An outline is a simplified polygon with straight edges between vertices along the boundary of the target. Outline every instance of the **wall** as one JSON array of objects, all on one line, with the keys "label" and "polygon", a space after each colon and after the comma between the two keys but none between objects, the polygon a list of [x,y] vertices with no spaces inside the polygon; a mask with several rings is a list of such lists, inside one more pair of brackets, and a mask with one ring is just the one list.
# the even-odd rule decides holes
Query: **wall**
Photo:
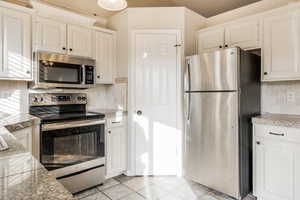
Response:
[{"label": "wall", "polygon": [[256,3],[250,4],[250,5],[239,8],[211,17],[207,19],[207,26],[211,26],[227,22],[233,20],[239,19],[239,18],[257,14],[262,12],[276,8],[278,8],[288,4],[289,3],[293,2],[297,2],[300,0],[263,0]]},{"label": "wall", "polygon": [[298,81],[292,81],[288,82],[278,82],[266,83],[262,83],[262,112],[265,113],[274,113],[289,114],[293,114],[300,115],[300,82]]}]

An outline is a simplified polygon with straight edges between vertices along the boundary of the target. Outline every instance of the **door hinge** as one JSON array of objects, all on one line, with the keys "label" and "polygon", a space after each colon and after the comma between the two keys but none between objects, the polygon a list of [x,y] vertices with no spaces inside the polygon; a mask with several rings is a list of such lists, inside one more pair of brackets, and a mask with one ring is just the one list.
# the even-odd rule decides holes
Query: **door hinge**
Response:
[{"label": "door hinge", "polygon": [[174,47],[181,47],[183,45],[179,44],[175,44],[177,45],[174,45]]}]

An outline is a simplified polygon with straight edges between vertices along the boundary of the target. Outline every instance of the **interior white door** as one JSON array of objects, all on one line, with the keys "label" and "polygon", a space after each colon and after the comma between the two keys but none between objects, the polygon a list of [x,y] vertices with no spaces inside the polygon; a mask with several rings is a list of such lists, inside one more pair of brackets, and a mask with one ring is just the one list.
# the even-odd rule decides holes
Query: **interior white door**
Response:
[{"label": "interior white door", "polygon": [[68,25],[68,54],[73,55],[87,57],[92,57],[92,30],[87,28],[73,25]]},{"label": "interior white door", "polygon": [[135,115],[134,119],[135,131],[135,165],[136,175],[172,175],[176,174],[178,167],[177,156],[178,138],[178,132],[176,127],[177,123],[176,117],[177,111],[177,83],[176,79],[178,63],[177,62],[177,49],[173,46],[179,43],[179,39],[176,33],[160,32],[150,31],[148,32],[136,32],[133,39],[134,43],[133,48],[134,57],[133,62],[135,86],[134,98],[135,100]]},{"label": "interior white door", "polygon": [[24,79],[29,80],[32,78],[31,55],[31,16],[28,14],[8,9],[1,8],[2,18],[2,37],[3,41],[2,52],[1,58],[2,56],[3,67],[1,75],[2,78],[9,78]]},{"label": "interior white door", "polygon": [[66,39],[67,35],[67,25],[64,23],[59,22],[52,20],[39,17],[37,19],[37,34],[36,41],[37,49],[40,50],[48,51],[52,52],[65,54],[66,53],[67,43]]}]

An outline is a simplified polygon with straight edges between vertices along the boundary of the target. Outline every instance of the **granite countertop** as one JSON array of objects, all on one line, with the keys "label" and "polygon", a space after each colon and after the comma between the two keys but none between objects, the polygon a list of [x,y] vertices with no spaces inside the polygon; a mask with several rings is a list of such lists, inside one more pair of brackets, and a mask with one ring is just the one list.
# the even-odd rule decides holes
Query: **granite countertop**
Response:
[{"label": "granite countertop", "polygon": [[53,175],[49,172],[28,152],[24,148],[9,131],[8,129],[17,130],[22,127],[31,125],[34,123],[39,123],[39,119],[27,114],[20,114],[7,117],[1,119],[0,128],[0,135],[7,143],[10,149],[0,152],[0,200],[22,200],[26,199],[35,200],[75,200],[71,193],[65,189],[63,185],[57,181]]},{"label": "granite countertop", "polygon": [[116,109],[110,109],[94,108],[90,108],[92,109],[87,109],[91,112],[97,112],[101,113],[105,115],[105,117],[109,118],[113,118],[119,116],[123,116],[127,115],[127,111]]},{"label": "granite countertop", "polygon": [[267,113],[269,114],[263,114],[259,116],[255,117],[252,118],[252,122],[258,124],[263,124],[276,126],[280,126],[294,128],[300,128],[300,115],[295,115],[277,114],[273,114]]}]

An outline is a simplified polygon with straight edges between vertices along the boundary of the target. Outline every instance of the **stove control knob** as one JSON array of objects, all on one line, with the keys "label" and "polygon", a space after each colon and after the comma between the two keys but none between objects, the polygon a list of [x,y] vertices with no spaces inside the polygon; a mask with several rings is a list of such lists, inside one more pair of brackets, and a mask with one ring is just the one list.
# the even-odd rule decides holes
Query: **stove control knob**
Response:
[{"label": "stove control knob", "polygon": [[81,101],[82,99],[81,95],[80,97],[79,95],[77,98],[78,101]]},{"label": "stove control knob", "polygon": [[38,98],[36,97],[34,97],[33,100],[33,102],[37,103],[38,102]]},{"label": "stove control knob", "polygon": [[40,99],[40,102],[43,102],[44,100],[44,98],[42,96]]},{"label": "stove control knob", "polygon": [[82,97],[82,101],[86,101],[86,97]]}]

